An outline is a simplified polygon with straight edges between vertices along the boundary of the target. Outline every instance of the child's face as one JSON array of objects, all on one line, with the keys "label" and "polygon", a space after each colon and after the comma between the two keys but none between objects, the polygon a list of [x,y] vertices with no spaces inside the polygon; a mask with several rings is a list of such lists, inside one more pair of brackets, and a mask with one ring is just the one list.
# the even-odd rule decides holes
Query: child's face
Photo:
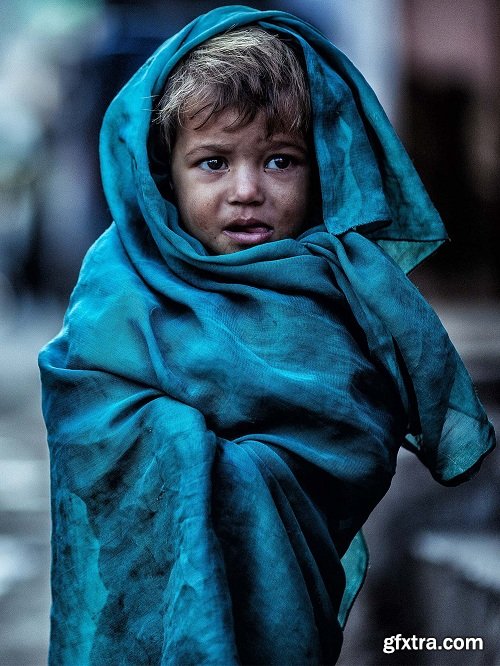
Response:
[{"label": "child's face", "polygon": [[228,126],[237,118],[235,110],[228,110],[216,115],[200,128],[195,130],[199,122],[186,121],[186,127],[179,127],[172,154],[171,172],[173,187],[182,224],[187,231],[199,240],[212,254],[227,254],[274,240],[297,237],[305,227],[310,193],[311,158],[304,138],[284,133],[267,136],[265,119],[262,112],[248,125],[234,129]]}]

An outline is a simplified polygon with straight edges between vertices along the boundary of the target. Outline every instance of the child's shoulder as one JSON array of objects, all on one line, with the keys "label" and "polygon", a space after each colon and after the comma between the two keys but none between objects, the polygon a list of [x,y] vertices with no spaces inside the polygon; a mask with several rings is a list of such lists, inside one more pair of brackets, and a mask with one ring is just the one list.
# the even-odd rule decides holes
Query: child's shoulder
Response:
[{"label": "child's shoulder", "polygon": [[138,321],[147,317],[149,311],[156,303],[153,290],[145,288],[144,281],[124,247],[115,224],[112,224],[95,242],[88,251],[83,262],[78,281],[71,296],[66,318],[80,329],[91,330],[101,335],[105,329],[115,330],[128,321]]},{"label": "child's shoulder", "polygon": [[93,244],[87,252],[83,261],[77,284],[72,299],[76,293],[79,297],[88,292],[88,296],[92,298],[98,298],[111,293],[116,297],[121,293],[130,293],[130,288],[141,279],[123,245],[116,224],[112,223],[108,228]]},{"label": "child's shoulder", "polygon": [[69,367],[84,369],[103,370],[139,382],[148,382],[152,386],[155,380],[154,372],[148,372],[143,360],[147,357],[147,341],[151,335],[151,316],[160,307],[154,291],[144,287],[144,282],[124,248],[115,225],[111,226],[89,249],[83,263],[79,279],[71,297],[62,334],[57,343],[66,349],[66,362]]}]

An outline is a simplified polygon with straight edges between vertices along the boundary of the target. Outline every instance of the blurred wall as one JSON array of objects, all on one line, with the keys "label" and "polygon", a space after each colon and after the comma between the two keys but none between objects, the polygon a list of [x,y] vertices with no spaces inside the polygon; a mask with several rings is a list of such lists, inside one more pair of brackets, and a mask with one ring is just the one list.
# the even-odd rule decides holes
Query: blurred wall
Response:
[{"label": "blurred wall", "polygon": [[500,286],[499,228],[500,210],[500,89],[498,85],[498,74],[500,70],[500,4],[495,0],[406,0],[404,14],[404,78],[401,125],[405,142],[436,206],[444,219],[452,242],[431,261],[429,267],[438,273],[449,295],[463,293],[473,282],[480,282],[483,291],[498,295]]}]

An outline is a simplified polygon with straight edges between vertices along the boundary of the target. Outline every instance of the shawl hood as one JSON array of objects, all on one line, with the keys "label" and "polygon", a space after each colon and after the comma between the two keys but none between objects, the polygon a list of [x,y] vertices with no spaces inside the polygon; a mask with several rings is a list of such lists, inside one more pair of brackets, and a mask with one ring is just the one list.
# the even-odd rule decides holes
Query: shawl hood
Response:
[{"label": "shawl hood", "polygon": [[[111,103],[104,120],[100,141],[102,174],[105,194],[122,239],[127,247],[132,245],[129,226],[137,219],[144,219],[161,254],[166,259],[173,251],[182,252],[201,262],[224,265],[241,264],[240,254],[207,259],[205,250],[178,228],[176,208],[161,196],[150,169],[151,159],[147,147],[155,101],[162,93],[169,73],[188,52],[206,40],[227,30],[256,23],[265,29],[294,37],[303,49],[311,95],[314,141],[319,172],[325,230],[330,234],[339,235],[351,229],[360,229],[377,242],[408,272],[447,239],[445,229],[414,168],[370,86],[350,61],[313,26],[283,11],[261,11],[241,6],[219,8],[199,17],[163,44],[148,60]],[[252,248],[254,255],[266,254],[267,247]]]}]

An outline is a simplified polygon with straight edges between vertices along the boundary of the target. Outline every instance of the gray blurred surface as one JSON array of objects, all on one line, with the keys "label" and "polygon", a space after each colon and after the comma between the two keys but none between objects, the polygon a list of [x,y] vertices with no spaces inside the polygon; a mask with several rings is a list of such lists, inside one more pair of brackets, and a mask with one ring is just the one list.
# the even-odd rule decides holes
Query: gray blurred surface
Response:
[{"label": "gray blurred surface", "polygon": [[49,541],[50,533],[48,460],[44,425],[41,417],[37,360],[37,351],[57,330],[60,325],[61,310],[51,305],[30,301],[12,309],[4,308],[0,313],[0,569],[0,665],[5,666],[39,666],[46,663],[49,623]]}]

